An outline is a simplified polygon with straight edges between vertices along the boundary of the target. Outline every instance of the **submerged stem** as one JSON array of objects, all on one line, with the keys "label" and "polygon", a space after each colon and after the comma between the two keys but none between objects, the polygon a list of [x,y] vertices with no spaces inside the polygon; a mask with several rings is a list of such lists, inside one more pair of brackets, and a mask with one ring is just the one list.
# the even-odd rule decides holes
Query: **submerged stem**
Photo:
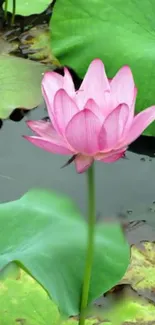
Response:
[{"label": "submerged stem", "polygon": [[90,285],[92,266],[93,262],[94,242],[95,222],[96,216],[95,218],[96,213],[95,208],[95,192],[94,171],[94,166],[92,163],[92,165],[88,170],[87,174],[88,178],[88,240],[86,258],[86,262],[85,267],[83,284],[81,301],[80,312],[79,325],[84,325],[86,316],[85,313],[88,303],[88,298]]}]

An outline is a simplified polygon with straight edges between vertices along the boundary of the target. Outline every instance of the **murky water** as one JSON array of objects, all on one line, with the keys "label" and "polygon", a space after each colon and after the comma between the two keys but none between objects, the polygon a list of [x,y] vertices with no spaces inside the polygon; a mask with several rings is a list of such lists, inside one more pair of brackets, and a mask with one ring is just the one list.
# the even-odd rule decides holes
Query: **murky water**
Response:
[{"label": "murky water", "polygon": [[[43,118],[46,114],[43,109],[38,109],[31,112],[31,116],[27,117],[18,123],[10,121],[6,121],[0,131],[0,201],[2,202],[16,199],[22,195],[31,188],[36,187],[45,187],[69,195],[78,204],[85,216],[86,214],[86,174],[77,175],[73,164],[63,169],[60,168],[67,160],[65,156],[53,155],[33,146],[22,138],[22,134],[31,134],[24,121],[29,118],[34,119]],[[147,217],[151,220],[155,219],[155,215],[154,210],[150,208],[155,200],[155,159],[147,156],[134,153],[127,151],[127,159],[123,159],[113,164],[104,164],[100,162],[96,163],[97,212],[98,216],[103,217],[110,217],[125,213],[132,219],[142,219]],[[154,152],[155,150],[155,141],[154,143]],[[137,150],[141,151],[141,147]]]}]

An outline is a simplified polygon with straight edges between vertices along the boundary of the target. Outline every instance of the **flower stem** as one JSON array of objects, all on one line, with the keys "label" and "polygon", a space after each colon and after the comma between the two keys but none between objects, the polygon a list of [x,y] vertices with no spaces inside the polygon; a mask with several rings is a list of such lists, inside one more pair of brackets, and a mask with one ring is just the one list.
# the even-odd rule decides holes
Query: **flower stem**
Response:
[{"label": "flower stem", "polygon": [[8,0],[5,0],[4,14],[5,20],[7,20],[7,12],[8,4]]},{"label": "flower stem", "polygon": [[13,0],[13,9],[12,14],[11,25],[14,25],[15,20],[16,6],[16,0]]},{"label": "flower stem", "polygon": [[81,301],[80,312],[79,325],[84,325],[86,316],[85,314],[87,306],[88,306],[88,298],[90,285],[91,275],[93,260],[94,242],[95,222],[96,218],[95,199],[95,191],[94,170],[94,165],[92,164],[90,168],[89,168],[87,172],[88,184],[88,240],[86,258],[86,262],[85,267],[83,284]]}]

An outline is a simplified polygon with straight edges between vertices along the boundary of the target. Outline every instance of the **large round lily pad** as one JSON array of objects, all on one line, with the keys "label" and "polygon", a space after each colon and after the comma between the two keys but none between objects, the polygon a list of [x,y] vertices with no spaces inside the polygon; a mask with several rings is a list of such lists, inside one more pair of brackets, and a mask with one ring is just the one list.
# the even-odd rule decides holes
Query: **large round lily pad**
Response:
[{"label": "large round lily pad", "polygon": [[[83,77],[91,60],[97,57],[101,58],[105,64],[110,79],[122,65],[128,65],[132,68],[136,84],[138,88],[138,98],[136,108],[137,112],[151,105],[155,104],[155,31],[154,27],[155,15],[155,0],[94,0],[58,0],[55,5],[53,15],[51,21],[51,46],[55,54],[61,63],[72,67]],[[155,122],[144,133],[148,135],[155,135]]]},{"label": "large round lily pad", "polygon": [[[75,315],[79,313],[79,309],[85,262],[87,242],[87,225],[84,219],[80,215],[77,209],[71,201],[67,198],[59,196],[49,191],[39,190],[32,190],[17,201],[6,203],[0,205],[0,269],[4,268],[11,262],[15,261],[21,265],[32,274],[32,275],[47,291],[60,310],[67,315]],[[119,224],[105,223],[96,226],[96,230],[94,260],[89,297],[89,303],[114,286],[123,276],[129,263],[130,257],[130,249],[125,239]]]},{"label": "large round lily pad", "polygon": [[[24,16],[28,16],[34,14],[39,14],[46,10],[46,8],[54,1],[52,0],[16,0],[16,14],[18,14]],[[12,12],[13,8],[13,0],[8,0],[8,4],[7,9],[8,12]],[[5,5],[6,4],[2,5],[5,6]]]}]

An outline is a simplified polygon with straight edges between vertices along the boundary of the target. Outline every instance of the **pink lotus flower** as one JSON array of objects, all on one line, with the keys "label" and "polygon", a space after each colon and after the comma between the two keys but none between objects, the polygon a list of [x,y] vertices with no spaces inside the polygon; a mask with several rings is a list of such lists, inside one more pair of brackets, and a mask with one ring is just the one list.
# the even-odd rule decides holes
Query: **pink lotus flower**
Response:
[{"label": "pink lotus flower", "polygon": [[46,103],[51,122],[39,121],[27,121],[28,126],[35,132],[36,136],[26,136],[25,138],[33,144],[45,150],[56,154],[71,155],[75,155],[75,163],[77,172],[81,173],[87,170],[94,160],[99,160],[106,163],[115,162],[123,156],[129,144],[134,141],[155,118],[155,106],[150,107],[138,114],[134,118],[134,110],[137,92],[134,82],[131,70],[128,66],[122,67],[117,73],[113,79],[109,80],[106,75],[103,63],[98,59],[94,59],[91,63],[80,87],[78,91],[75,90],[72,78],[67,68],[64,68],[64,77],[55,72],[46,72],[42,81],[42,90]]}]

